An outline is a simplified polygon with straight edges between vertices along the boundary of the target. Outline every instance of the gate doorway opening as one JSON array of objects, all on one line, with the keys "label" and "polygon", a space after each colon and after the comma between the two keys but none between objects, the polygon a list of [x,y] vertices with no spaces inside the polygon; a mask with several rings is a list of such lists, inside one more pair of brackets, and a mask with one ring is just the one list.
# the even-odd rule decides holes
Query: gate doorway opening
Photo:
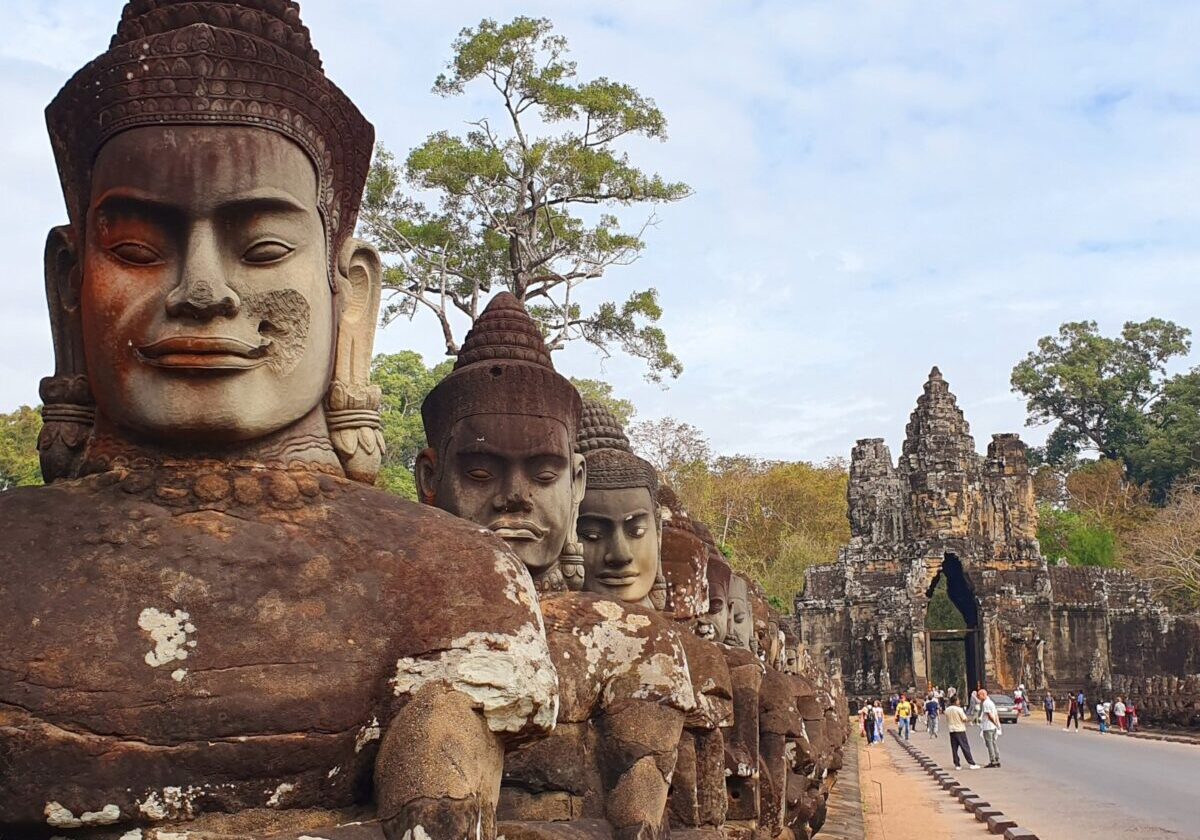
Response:
[{"label": "gate doorway opening", "polygon": [[944,688],[955,685],[960,692],[969,692],[983,685],[984,674],[978,605],[959,560],[954,554],[947,553],[938,572],[926,593],[929,600],[926,611],[925,628],[928,647],[926,659],[928,663],[930,684]]}]

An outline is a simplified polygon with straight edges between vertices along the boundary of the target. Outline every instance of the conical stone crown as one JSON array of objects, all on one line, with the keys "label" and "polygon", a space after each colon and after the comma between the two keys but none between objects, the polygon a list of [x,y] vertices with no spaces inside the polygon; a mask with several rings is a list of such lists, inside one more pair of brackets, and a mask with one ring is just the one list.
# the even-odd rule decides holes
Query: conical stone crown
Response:
[{"label": "conical stone crown", "polygon": [[456,369],[482,361],[509,359],[535,364],[553,370],[554,366],[539,328],[515,296],[506,291],[496,295],[477,319],[462,345],[455,365]]},{"label": "conical stone crown", "polygon": [[631,453],[630,443],[618,420],[606,406],[594,400],[585,400],[583,406],[582,422],[578,440],[578,451],[584,454],[599,449],[607,448]]}]

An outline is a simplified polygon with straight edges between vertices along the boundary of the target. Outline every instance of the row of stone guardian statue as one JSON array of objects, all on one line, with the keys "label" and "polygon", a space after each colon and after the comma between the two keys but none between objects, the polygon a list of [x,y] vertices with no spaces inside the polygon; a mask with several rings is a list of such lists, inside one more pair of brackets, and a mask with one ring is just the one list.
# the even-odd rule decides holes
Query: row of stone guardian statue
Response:
[{"label": "row of stone guardian statue", "polygon": [[46,486],[0,494],[0,558],[0,837],[146,840],[539,838],[807,838],[822,825],[846,730],[839,683],[812,664],[755,584],[732,572],[704,525],[692,519],[602,406],[583,404],[572,383],[555,371],[537,326],[512,294],[497,294],[469,333],[453,369],[421,407],[428,445],[416,462],[418,505],[372,487],[383,451],[378,389],[368,383],[382,272],[377,253],[352,235],[373,145],[373,128],[329,79],[290,0],[129,0],[109,49],[74,75],[46,111],[70,223],[50,231],[44,260],[57,370],[41,384],[44,424],[39,446]]}]

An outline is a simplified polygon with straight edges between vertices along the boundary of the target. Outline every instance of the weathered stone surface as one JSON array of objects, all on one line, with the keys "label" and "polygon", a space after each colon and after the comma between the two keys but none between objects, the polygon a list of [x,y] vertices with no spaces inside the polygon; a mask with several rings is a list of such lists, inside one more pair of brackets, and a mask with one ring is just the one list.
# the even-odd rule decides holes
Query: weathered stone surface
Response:
[{"label": "weathered stone surface", "polygon": [[1007,691],[1022,683],[1032,690],[1085,690],[1135,699],[1143,720],[1165,720],[1186,724],[1200,720],[1200,619],[1174,615],[1154,601],[1148,589],[1123,570],[1048,567],[1036,542],[1037,514],[1024,445],[1015,434],[994,434],[986,456],[978,455],[967,424],[941,373],[934,367],[909,422],[901,456],[895,466],[882,439],[861,439],[852,452],[848,506],[852,537],[834,566],[811,569],[795,604],[802,641],[813,652],[841,665],[849,694],[863,699],[896,691],[922,691],[929,683],[929,666],[925,614],[932,587],[944,574],[956,603],[978,630],[967,646],[968,669],[975,683]]}]

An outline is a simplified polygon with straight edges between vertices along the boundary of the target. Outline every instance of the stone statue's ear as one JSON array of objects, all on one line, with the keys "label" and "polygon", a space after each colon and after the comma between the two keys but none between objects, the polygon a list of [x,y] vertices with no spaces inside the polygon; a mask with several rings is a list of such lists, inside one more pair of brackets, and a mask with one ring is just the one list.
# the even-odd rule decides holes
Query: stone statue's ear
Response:
[{"label": "stone statue's ear", "polygon": [[587,477],[586,474],[586,461],[583,455],[576,453],[572,456],[573,475],[572,482],[573,501],[577,512],[586,492]]},{"label": "stone statue's ear", "polygon": [[65,225],[52,228],[48,235],[44,253],[44,276],[55,358],[55,374],[41,380],[39,392],[43,403],[43,426],[37,442],[43,479],[46,483],[76,476],[94,425],[95,403],[87,380],[80,306],[82,271],[74,228]]},{"label": "stone statue's ear", "polygon": [[572,479],[572,491],[573,509],[565,542],[558,559],[561,573],[565,584],[570,591],[582,591],[585,583],[585,569],[582,543],[578,537],[577,528],[580,505],[586,492],[586,460],[581,454],[573,454],[572,459],[573,474]]},{"label": "stone statue's ear", "polygon": [[333,446],[349,478],[368,484],[375,483],[385,449],[380,416],[381,390],[369,382],[374,339],[381,299],[382,265],[378,252],[371,245],[350,237],[342,246],[337,258],[338,322],[333,379],[326,399],[326,417]]},{"label": "stone statue's ear", "polygon": [[432,448],[425,448],[417,456],[414,469],[415,475],[415,480],[420,502],[432,506],[436,505],[436,489],[438,468],[436,451]]}]

